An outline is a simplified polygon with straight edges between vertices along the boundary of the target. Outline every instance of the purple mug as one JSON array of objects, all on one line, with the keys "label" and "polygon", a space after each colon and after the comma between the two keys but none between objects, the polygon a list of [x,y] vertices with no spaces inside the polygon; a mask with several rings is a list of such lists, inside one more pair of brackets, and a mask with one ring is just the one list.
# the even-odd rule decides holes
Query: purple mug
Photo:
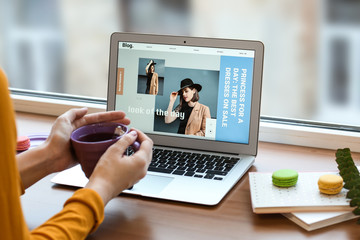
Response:
[{"label": "purple mug", "polygon": [[[93,171],[98,161],[103,154],[107,149],[109,147],[120,139],[121,137],[129,132],[129,128],[125,125],[119,123],[108,122],[104,123],[99,123],[87,125],[81,127],[73,131],[70,138],[71,139],[71,143],[81,167],[87,178],[89,178]],[[136,140],[132,146],[135,152],[138,150],[140,145]],[[115,135],[115,130],[120,126],[122,130],[122,135]]]}]

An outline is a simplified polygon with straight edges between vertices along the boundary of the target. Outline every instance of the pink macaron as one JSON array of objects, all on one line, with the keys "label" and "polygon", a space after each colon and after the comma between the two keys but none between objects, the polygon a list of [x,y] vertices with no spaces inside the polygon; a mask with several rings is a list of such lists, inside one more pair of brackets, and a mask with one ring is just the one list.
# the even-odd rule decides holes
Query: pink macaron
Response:
[{"label": "pink macaron", "polygon": [[19,151],[24,151],[29,149],[30,147],[30,141],[29,137],[25,136],[19,136],[17,139],[17,146],[16,150]]}]

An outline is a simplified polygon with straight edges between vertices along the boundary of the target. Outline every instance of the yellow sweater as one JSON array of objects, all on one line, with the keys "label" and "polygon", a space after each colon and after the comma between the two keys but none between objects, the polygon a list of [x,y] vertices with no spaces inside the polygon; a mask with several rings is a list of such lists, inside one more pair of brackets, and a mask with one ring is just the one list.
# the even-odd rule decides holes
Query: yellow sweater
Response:
[{"label": "yellow sweater", "polygon": [[36,229],[29,231],[24,219],[21,207],[20,196],[24,191],[22,185],[16,162],[16,147],[17,137],[15,120],[13,108],[9,93],[7,79],[0,68],[0,167],[0,240],[42,239],[85,239],[87,235],[96,229],[103,220],[104,216],[104,205],[101,198],[95,191],[88,189],[81,189],[75,192],[71,198],[67,200],[62,211],[61,211]]}]

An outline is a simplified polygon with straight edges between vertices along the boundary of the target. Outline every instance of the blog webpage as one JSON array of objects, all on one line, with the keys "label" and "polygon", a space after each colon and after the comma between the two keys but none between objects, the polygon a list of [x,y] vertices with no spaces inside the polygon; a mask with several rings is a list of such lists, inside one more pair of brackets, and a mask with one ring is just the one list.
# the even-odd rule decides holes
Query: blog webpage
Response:
[{"label": "blog webpage", "polygon": [[147,133],[179,136],[187,138],[200,138],[211,140],[248,144],[249,140],[249,134],[254,58],[255,52],[249,50],[211,48],[201,47],[151,44],[124,42],[119,42],[118,51],[117,87],[116,92],[115,109],[124,111],[131,120],[131,125]]}]

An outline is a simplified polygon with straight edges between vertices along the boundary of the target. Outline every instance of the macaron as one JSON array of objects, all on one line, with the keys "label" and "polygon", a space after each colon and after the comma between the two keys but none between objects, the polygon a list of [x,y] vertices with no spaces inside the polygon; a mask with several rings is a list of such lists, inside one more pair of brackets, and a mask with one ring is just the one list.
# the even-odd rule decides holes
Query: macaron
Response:
[{"label": "macaron", "polygon": [[17,146],[16,150],[20,152],[23,151],[24,151],[30,148],[30,141],[29,137],[25,136],[19,136],[17,139]]},{"label": "macaron", "polygon": [[296,184],[298,180],[298,172],[294,170],[290,169],[282,169],[274,172],[273,171],[272,177],[272,181],[275,186],[282,187],[290,187],[296,185]]},{"label": "macaron", "polygon": [[337,194],[342,190],[343,186],[343,178],[340,176],[331,174],[321,175],[318,181],[318,186],[321,193],[332,195]]}]

